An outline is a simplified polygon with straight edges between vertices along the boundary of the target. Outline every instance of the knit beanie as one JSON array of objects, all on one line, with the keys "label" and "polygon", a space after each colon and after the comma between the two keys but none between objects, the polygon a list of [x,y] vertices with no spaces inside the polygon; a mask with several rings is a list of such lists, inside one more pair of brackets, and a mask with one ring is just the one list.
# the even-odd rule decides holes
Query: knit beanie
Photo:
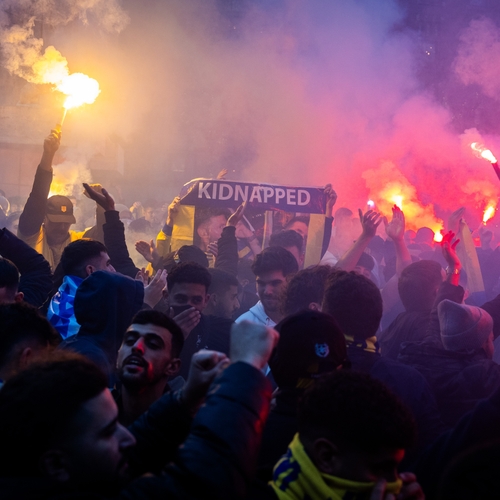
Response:
[{"label": "knit beanie", "polygon": [[489,313],[479,307],[464,305],[445,299],[438,306],[438,313],[441,337],[444,348],[451,351],[476,350],[480,348],[488,338],[493,328],[493,320]]}]

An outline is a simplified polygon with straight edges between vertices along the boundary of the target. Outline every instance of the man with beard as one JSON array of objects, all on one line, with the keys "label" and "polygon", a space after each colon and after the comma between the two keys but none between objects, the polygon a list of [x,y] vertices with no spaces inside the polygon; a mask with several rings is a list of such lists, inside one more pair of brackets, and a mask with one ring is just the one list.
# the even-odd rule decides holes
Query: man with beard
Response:
[{"label": "man with beard", "polygon": [[296,259],[289,251],[284,248],[276,246],[266,248],[261,254],[257,255],[252,266],[252,270],[256,276],[257,288],[260,301],[247,312],[241,315],[236,321],[236,324],[246,320],[272,327],[284,318],[280,308],[281,295],[285,289],[287,277],[298,271],[298,264]]},{"label": "man with beard", "polygon": [[182,330],[173,320],[161,312],[152,310],[145,310],[137,313],[124,336],[123,342],[118,353],[117,366],[120,389],[114,391],[115,400],[119,409],[119,420],[124,425],[129,425],[148,410],[150,406],[169,390],[167,380],[178,373],[181,362],[179,358],[184,341]]}]

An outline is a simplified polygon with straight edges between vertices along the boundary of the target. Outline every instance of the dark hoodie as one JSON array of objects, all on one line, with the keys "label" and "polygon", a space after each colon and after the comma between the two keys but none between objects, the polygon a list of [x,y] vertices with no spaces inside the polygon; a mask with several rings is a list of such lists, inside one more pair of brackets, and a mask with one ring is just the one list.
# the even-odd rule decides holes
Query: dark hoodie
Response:
[{"label": "dark hoodie", "polygon": [[101,271],[97,271],[84,280],[77,290],[74,303],[75,318],[81,326],[77,335],[63,342],[60,348],[74,351],[84,355],[96,363],[107,374],[111,388],[114,383],[114,368],[116,364],[117,354],[125,332],[133,317],[142,308],[144,293],[144,287],[141,282],[120,274]]}]

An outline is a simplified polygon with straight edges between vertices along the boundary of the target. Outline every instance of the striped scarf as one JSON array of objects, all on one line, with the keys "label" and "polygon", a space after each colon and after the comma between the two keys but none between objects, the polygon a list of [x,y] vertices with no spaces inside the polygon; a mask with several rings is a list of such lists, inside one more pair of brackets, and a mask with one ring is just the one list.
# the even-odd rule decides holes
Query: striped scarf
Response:
[{"label": "striped scarf", "polygon": [[[375,484],[371,482],[356,482],[321,473],[311,461],[299,439],[300,435],[296,434],[290,445],[286,454],[277,464],[274,469],[273,479],[270,484],[279,500],[357,500],[368,499]],[[402,482],[399,478],[396,482],[386,484],[386,492],[396,494],[401,490]]]}]

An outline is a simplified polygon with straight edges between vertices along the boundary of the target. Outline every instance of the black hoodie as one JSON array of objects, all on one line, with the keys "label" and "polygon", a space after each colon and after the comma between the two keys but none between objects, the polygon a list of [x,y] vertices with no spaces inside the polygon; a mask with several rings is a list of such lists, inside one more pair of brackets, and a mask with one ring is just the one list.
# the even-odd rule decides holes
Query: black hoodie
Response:
[{"label": "black hoodie", "polygon": [[74,351],[86,356],[97,364],[107,375],[112,388],[114,381],[114,374],[118,351],[122,342],[123,336],[133,317],[142,307],[144,295],[144,287],[141,282],[120,274],[101,271],[97,271],[85,279],[79,287],[76,293],[74,304],[75,318],[81,326],[78,334],[62,343],[60,348]]}]

